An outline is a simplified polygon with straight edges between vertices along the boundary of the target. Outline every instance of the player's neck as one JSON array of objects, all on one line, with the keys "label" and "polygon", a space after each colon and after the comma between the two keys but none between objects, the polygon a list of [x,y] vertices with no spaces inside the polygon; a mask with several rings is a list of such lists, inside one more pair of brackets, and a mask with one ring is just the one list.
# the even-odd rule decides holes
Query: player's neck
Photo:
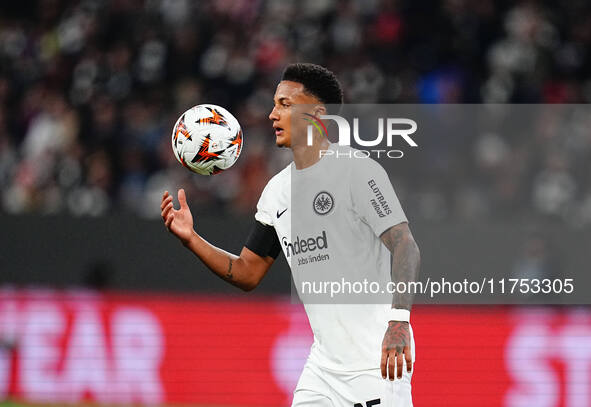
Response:
[{"label": "player's neck", "polygon": [[312,146],[304,145],[292,146],[293,159],[296,169],[300,170],[309,167],[313,165],[320,160],[320,151],[328,149],[330,145],[329,141],[325,137],[320,140],[315,140]]}]

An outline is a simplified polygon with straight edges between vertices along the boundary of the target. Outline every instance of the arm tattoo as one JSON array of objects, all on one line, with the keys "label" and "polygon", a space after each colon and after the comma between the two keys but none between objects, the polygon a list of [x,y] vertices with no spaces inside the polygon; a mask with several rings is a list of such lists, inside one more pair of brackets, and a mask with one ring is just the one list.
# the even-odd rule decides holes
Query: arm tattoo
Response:
[{"label": "arm tattoo", "polygon": [[225,276],[228,280],[232,280],[233,279],[232,268],[233,262],[232,258],[229,258],[229,263],[228,270]]},{"label": "arm tattoo", "polygon": [[[381,236],[382,240],[391,252],[392,258],[392,281],[410,283],[418,280],[418,276],[420,264],[420,253],[417,245],[406,223],[392,227]],[[393,307],[411,310],[414,295],[411,290],[406,290],[405,294],[396,292],[393,297]]]},{"label": "arm tattoo", "polygon": [[396,228],[391,231],[392,232],[388,234],[387,238],[390,242],[390,246],[395,250],[399,245],[402,239],[403,235],[403,231],[400,229]]}]

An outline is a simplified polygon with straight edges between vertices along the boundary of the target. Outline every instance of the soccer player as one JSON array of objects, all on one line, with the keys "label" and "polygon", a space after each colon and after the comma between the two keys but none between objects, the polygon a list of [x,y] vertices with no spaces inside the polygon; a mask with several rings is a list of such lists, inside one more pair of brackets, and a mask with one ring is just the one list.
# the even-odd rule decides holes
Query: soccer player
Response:
[{"label": "soccer player", "polygon": [[[307,276],[343,271],[357,277],[398,282],[417,281],[420,255],[397,197],[386,173],[378,163],[369,158],[341,159],[351,148],[330,143],[325,134],[314,130],[311,143],[306,142],[297,124],[302,111],[310,117],[326,114],[328,106],[342,105],[342,89],[334,74],[321,66],[310,64],[293,64],[286,67],[274,96],[274,107],[269,116],[275,130],[276,146],[292,149],[293,162],[270,180],[263,191],[257,206],[254,226],[239,256],[227,252],[210,244],[194,230],[193,218],[183,189],[178,190],[179,209],[174,209],[171,195],[165,191],[161,202],[162,217],[167,228],[213,272],[230,283],[247,291],[257,286],[282,250],[290,266],[297,289]],[[292,406],[336,406],[367,407],[380,405],[412,406],[411,383],[414,355],[414,341],[409,321],[413,296],[409,294],[394,293],[391,303],[370,304],[342,303],[303,301],[314,335],[314,343],[295,391]]]}]

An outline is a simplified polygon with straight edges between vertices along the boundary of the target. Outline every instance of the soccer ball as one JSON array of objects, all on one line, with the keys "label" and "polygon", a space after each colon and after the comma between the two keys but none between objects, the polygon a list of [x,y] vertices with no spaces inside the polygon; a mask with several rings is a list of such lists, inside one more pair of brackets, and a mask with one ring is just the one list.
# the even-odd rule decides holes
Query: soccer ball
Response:
[{"label": "soccer ball", "polygon": [[237,160],[242,150],[243,136],[240,126],[236,118],[229,112],[220,106],[209,104],[202,104],[193,107],[182,114],[175,124],[172,134],[172,147],[175,157],[183,166],[196,173],[207,175],[216,174],[231,167]]}]

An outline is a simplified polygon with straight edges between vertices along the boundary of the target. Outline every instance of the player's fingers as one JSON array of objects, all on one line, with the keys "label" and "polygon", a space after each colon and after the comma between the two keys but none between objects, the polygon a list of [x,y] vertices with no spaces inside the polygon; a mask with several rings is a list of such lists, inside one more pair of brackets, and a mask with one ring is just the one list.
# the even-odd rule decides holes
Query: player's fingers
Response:
[{"label": "player's fingers", "polygon": [[397,373],[396,377],[400,379],[401,377],[402,379],[403,365],[403,354],[402,352],[398,352],[396,358],[396,369]]},{"label": "player's fingers", "polygon": [[175,214],[171,213],[167,216],[165,223],[166,228],[170,230],[170,226],[172,222],[174,219],[174,215]]},{"label": "player's fingers", "polygon": [[412,370],[412,355],[411,351],[410,346],[406,346],[404,349],[404,353],[406,362],[407,371],[409,374]]},{"label": "player's fingers", "polygon": [[173,206],[173,204],[171,200],[167,200],[162,206],[162,208],[161,213],[164,214],[168,209],[169,208]]},{"label": "player's fingers", "polygon": [[173,203],[171,202],[169,202],[167,206],[162,210],[162,215],[163,219],[166,219],[168,215],[173,207]]},{"label": "player's fingers", "polygon": [[165,191],[164,192],[162,198],[163,201],[169,194],[167,190]]},{"label": "player's fingers", "polygon": [[187,208],[188,206],[187,204],[185,191],[184,189],[180,189],[178,192],[178,197],[181,208]]},{"label": "player's fingers", "polygon": [[386,379],[387,375],[386,367],[387,367],[388,352],[387,349],[383,348],[382,351],[381,361],[380,365],[382,377],[384,379]]},{"label": "player's fingers", "polygon": [[168,196],[168,197],[163,199],[161,205],[161,210],[165,210],[163,209],[169,204],[167,203],[172,202],[172,196]]},{"label": "player's fingers", "polygon": [[394,380],[394,370],[396,362],[396,354],[393,350],[389,353],[388,360],[388,376],[390,380]]}]

